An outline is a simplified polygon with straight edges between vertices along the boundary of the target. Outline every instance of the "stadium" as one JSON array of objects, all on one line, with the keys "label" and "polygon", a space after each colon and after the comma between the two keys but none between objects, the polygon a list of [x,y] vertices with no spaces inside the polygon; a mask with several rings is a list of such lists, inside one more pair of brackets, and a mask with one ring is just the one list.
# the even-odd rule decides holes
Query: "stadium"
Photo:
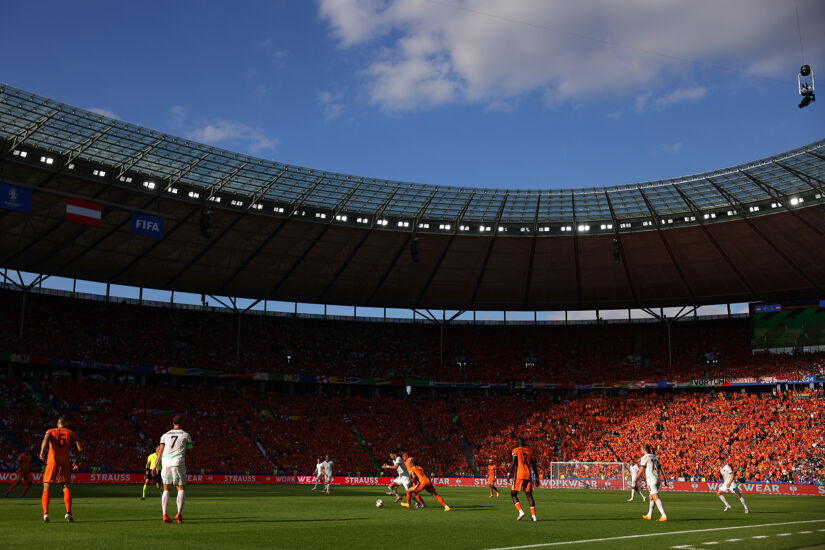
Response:
[{"label": "stadium", "polygon": [[[160,478],[151,472],[147,455],[169,451],[173,423],[192,435],[182,481],[187,490],[185,547],[367,548],[424,532],[437,548],[628,547],[819,547],[825,538],[825,139],[708,172],[632,184],[543,189],[444,186],[364,177],[281,163],[143,127],[0,82],[0,481],[7,484],[0,511],[11,523],[3,529],[14,546],[123,547],[164,542],[172,528],[160,521]],[[78,436],[66,516],[73,525],[40,525],[40,484],[51,474],[43,455],[59,416]],[[661,465],[662,497],[647,513],[670,523],[638,521],[648,505],[626,497],[653,495],[650,473],[637,492],[634,472],[645,442]],[[419,485],[438,489],[422,511],[397,484],[394,456],[413,455]],[[515,450],[527,449],[532,519],[517,524],[509,489],[524,456]],[[63,502],[52,496],[51,523],[61,523]],[[732,480],[742,491],[723,497]]]}]

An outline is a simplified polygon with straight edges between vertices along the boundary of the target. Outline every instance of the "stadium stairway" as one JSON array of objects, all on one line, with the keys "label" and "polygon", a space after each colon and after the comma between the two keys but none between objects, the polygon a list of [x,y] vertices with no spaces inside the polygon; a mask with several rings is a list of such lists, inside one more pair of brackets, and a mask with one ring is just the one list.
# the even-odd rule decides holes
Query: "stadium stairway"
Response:
[{"label": "stadium stairway", "polygon": [[372,446],[368,445],[366,441],[353,423],[349,425],[351,432],[354,436],[361,449],[371,460],[377,472],[381,472],[382,463],[378,461],[374,453]]},{"label": "stadium stairway", "polygon": [[477,475],[483,475],[475,463],[475,456],[472,447],[468,441],[459,415],[453,403],[450,403],[448,407],[448,411],[460,436],[461,446],[467,462],[472,472],[473,472]]},{"label": "stadium stairway", "polygon": [[31,381],[26,381],[23,383],[30,392],[37,403],[45,408],[53,411],[59,415],[59,411],[54,403],[56,399],[52,394],[43,389],[37,384]]},{"label": "stadium stairway", "polygon": [[[269,454],[264,446],[250,431],[247,423],[245,419],[241,418],[238,422],[245,436],[253,442],[255,446],[261,453],[265,460],[275,469],[276,465],[270,457]],[[279,471],[282,468],[278,467]]]}]

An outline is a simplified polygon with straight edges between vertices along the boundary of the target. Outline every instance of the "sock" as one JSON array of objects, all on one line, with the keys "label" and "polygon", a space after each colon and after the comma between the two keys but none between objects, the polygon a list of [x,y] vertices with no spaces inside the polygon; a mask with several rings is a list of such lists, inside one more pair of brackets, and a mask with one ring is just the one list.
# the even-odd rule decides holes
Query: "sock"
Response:
[{"label": "sock", "polygon": [[632,490],[631,492],[631,496],[629,500],[632,501],[634,499],[635,495],[635,491]]},{"label": "sock", "polygon": [[64,487],[63,492],[64,498],[64,502],[67,514],[72,514],[72,494],[69,487]]},{"label": "sock", "polygon": [[656,500],[656,505],[662,516],[666,516],[666,514],[663,507],[662,501],[659,499]]},{"label": "sock", "polygon": [[493,491],[494,490],[490,489],[489,494],[490,497],[494,496],[493,495]]},{"label": "sock", "polygon": [[5,494],[7,495],[11,493],[11,492],[20,482],[19,478],[18,480],[15,480],[15,481],[7,491]]},{"label": "sock", "polygon": [[416,500],[419,504],[421,506],[425,506],[424,502],[422,498],[419,494],[415,493],[413,493],[413,495]]},{"label": "sock", "polygon": [[435,495],[436,500],[442,505],[442,506],[447,507],[447,505],[443,498],[439,495]]},{"label": "sock", "polygon": [[650,516],[652,513],[654,506],[654,502],[652,498],[650,499],[649,500],[649,510],[647,515]]},{"label": "sock", "polygon": [[[409,492],[407,492],[406,495],[406,502],[409,507],[410,504],[410,500],[413,493]],[[419,498],[417,494],[415,495],[418,501],[419,499]]]},{"label": "sock", "polygon": [[45,515],[49,513],[50,495],[50,494],[48,490],[44,490],[42,496],[42,504],[43,514]]},{"label": "sock", "polygon": [[[744,497],[741,497],[740,495],[739,499],[743,506],[746,511],[748,510],[748,507],[745,501]],[[24,493],[25,495],[25,492]]]},{"label": "sock", "polygon": [[185,500],[185,491],[183,490],[179,490],[176,497],[177,509],[178,514],[182,514],[183,509]]},{"label": "sock", "polygon": [[726,507],[730,506],[724,495],[720,494],[718,495],[719,499],[725,504]]},{"label": "sock", "polygon": [[146,494],[147,487],[145,484],[143,487],[142,494],[142,498],[145,498]]},{"label": "sock", "polygon": [[520,502],[516,502],[515,504],[515,508],[521,513],[523,511]]},{"label": "sock", "polygon": [[25,496],[32,485],[31,483],[27,483],[27,484],[23,491],[20,498],[25,497]]},{"label": "sock", "polygon": [[169,492],[165,490],[164,490],[162,494],[161,501],[163,515],[167,515],[167,511],[169,499]]},{"label": "sock", "polygon": [[530,509],[531,515],[534,519],[536,517],[535,506],[531,506]]}]

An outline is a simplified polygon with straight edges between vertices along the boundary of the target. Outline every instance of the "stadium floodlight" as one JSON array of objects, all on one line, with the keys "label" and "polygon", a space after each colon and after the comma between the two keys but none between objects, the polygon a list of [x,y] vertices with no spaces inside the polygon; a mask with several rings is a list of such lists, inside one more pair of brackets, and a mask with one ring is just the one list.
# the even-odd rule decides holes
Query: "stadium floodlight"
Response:
[{"label": "stadium floodlight", "polygon": [[93,170],[93,175],[100,177],[104,177],[106,176],[106,172],[102,170],[96,169]]},{"label": "stadium floodlight", "polygon": [[795,206],[805,201],[801,198],[796,197],[792,197],[790,200],[790,204],[794,206]]},{"label": "stadium floodlight", "polygon": [[22,158],[26,158],[28,154],[26,151],[15,149],[13,152],[13,156],[18,156]]},{"label": "stadium floodlight", "polygon": [[53,164],[54,160],[54,158],[45,156],[41,156],[40,158],[40,162],[49,165]]},{"label": "stadium floodlight", "polygon": [[[198,199],[200,196],[201,195],[197,192],[193,191],[189,191],[187,195],[191,198]],[[217,200],[216,202],[218,202]]]},{"label": "stadium floodlight", "polygon": [[143,184],[144,187],[151,190],[155,189],[156,185],[154,182],[150,181],[144,181]]}]

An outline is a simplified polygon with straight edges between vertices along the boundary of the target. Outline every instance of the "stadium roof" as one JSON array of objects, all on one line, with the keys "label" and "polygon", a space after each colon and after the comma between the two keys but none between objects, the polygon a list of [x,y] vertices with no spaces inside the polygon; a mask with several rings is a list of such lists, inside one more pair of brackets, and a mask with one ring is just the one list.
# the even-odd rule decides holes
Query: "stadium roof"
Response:
[{"label": "stadium roof", "polygon": [[[0,210],[0,267],[130,285],[200,293],[294,301],[373,306],[463,309],[595,309],[662,306],[825,296],[825,226],[820,205],[825,204],[825,140],[743,165],[692,176],[622,186],[565,190],[479,189],[423,185],[336,174],[259,159],[203,145],[75,108],[0,84],[0,181],[36,190],[31,215]],[[102,203],[104,213],[101,227],[78,226],[65,221],[66,196]],[[134,211],[157,215],[167,220],[163,241],[134,236],[129,229]],[[201,236],[199,213],[210,210],[213,238]]]},{"label": "stadium roof", "polygon": [[189,141],[76,108],[0,84],[0,137],[10,140],[22,139],[30,146],[66,154],[79,150],[81,159],[112,167],[129,166],[129,170],[211,192],[216,189],[269,207],[314,208],[333,213],[348,212],[372,219],[391,218],[419,223],[423,220],[451,222],[457,225],[491,225],[491,233],[502,224],[522,226],[532,229],[548,224],[589,224],[591,232],[602,230],[591,225],[595,222],[635,222],[653,217],[689,219],[696,211],[709,212],[810,192],[816,180],[825,180],[825,141],[743,165],[695,175],[634,184],[598,188],[537,190],[491,189],[425,185],[333,173],[256,158]]}]

